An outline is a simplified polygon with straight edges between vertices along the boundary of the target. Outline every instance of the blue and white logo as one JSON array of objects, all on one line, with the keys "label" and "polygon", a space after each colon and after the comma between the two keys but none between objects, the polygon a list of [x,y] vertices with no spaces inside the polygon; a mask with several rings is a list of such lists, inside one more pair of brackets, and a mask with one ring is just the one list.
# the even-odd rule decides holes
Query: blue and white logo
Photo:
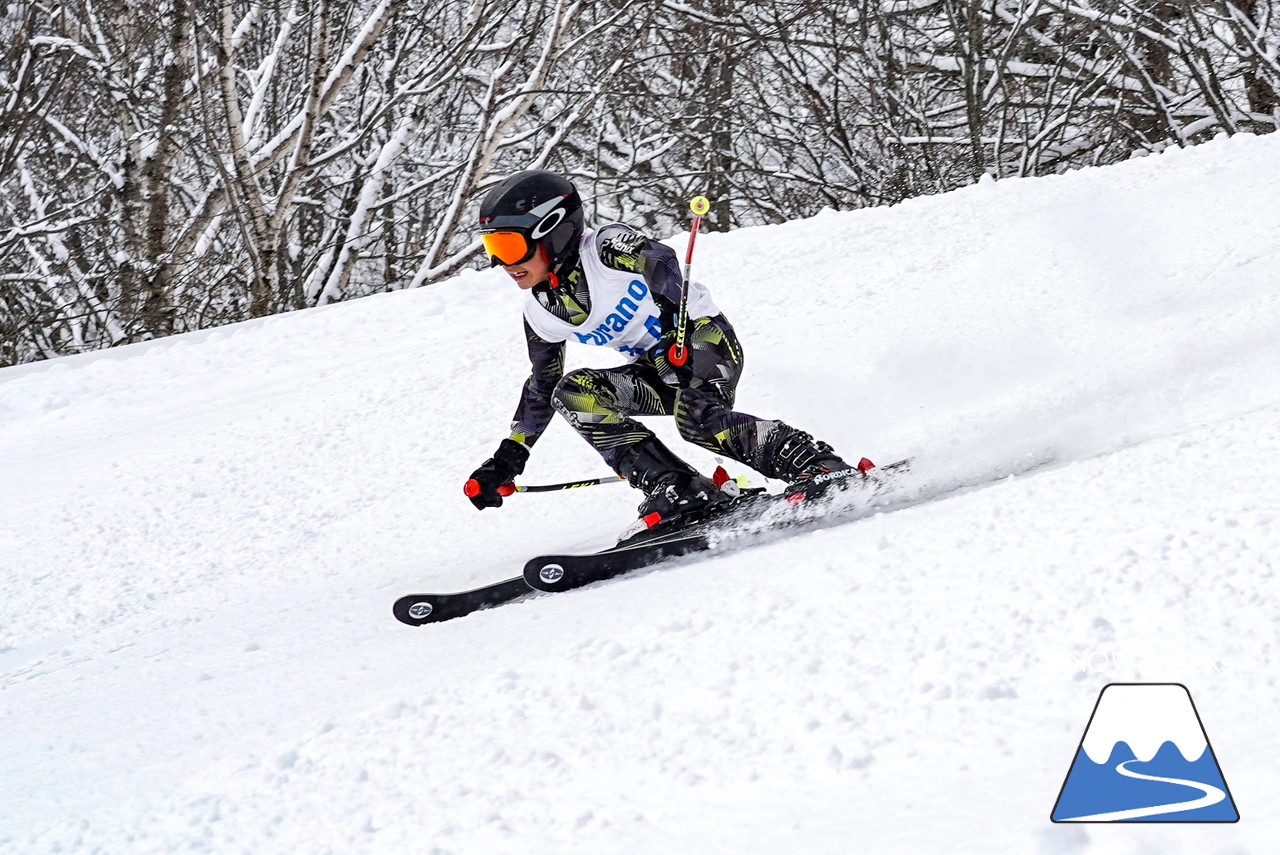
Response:
[{"label": "blue and white logo", "polygon": [[1052,813],[1053,822],[1235,822],[1240,818],[1187,688],[1180,684],[1110,684],[1103,688]]},{"label": "blue and white logo", "polygon": [[[633,320],[642,314],[642,304],[646,309],[655,308],[651,300],[645,301],[651,292],[644,281],[637,279],[631,281],[626,296],[620,299],[610,314],[596,328],[585,333],[574,331],[579,343],[604,347],[612,342],[621,334],[626,334]],[[642,322],[647,334],[638,347],[626,346],[617,348],[622,352],[635,356],[640,355],[655,344],[662,334],[660,317],[651,313],[646,313]]]}]

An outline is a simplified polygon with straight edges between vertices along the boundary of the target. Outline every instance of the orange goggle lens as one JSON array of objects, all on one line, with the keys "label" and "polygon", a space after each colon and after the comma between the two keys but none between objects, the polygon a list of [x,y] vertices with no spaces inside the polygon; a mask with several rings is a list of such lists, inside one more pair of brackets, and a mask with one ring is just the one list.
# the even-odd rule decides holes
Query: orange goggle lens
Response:
[{"label": "orange goggle lens", "polygon": [[529,260],[533,255],[537,245],[521,232],[507,231],[499,231],[481,234],[481,239],[486,251],[491,258],[504,265],[517,265]]}]

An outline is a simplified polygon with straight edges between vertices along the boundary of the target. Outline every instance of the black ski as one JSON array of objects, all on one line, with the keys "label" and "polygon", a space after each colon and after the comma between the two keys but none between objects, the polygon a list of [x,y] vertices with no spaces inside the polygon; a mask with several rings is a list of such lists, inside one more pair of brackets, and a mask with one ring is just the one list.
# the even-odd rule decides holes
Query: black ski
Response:
[{"label": "black ski", "polygon": [[448,620],[464,616],[478,610],[510,602],[530,593],[531,589],[521,576],[464,592],[411,594],[397,599],[393,606],[393,614],[400,621],[412,626]]},{"label": "black ski", "polygon": [[[393,614],[400,621],[412,626],[445,621],[464,616],[478,610],[514,601],[534,591],[558,591],[587,584],[654,564],[668,558],[709,548],[710,542],[705,532],[699,529],[688,528],[645,533],[609,549],[596,553],[560,556],[571,574],[563,584],[531,585],[526,579],[544,574],[551,579],[558,579],[550,564],[557,556],[542,556],[527,562],[524,575],[464,592],[410,594],[397,599],[393,606]],[[589,563],[591,574],[578,580],[577,574],[586,574]],[[537,561],[545,565],[530,571]]]},{"label": "black ski", "polygon": [[[750,526],[775,508],[782,508],[794,502],[785,494],[772,495],[753,490],[711,517],[665,532],[661,529],[639,533],[611,548],[588,554],[565,554],[537,556],[526,563],[522,576],[529,587],[546,592],[569,590],[648,567],[675,557],[722,548],[733,548],[751,542],[751,534],[741,538],[733,536],[736,528],[743,525]],[[874,492],[888,483],[893,477],[909,471],[910,459],[865,471],[849,489]],[[817,516],[802,513],[791,519],[785,514],[764,527],[764,531],[775,531],[826,519],[820,510]],[[824,497],[820,494],[808,496],[801,504],[824,501]],[[836,518],[847,515],[837,510]]]},{"label": "black ski", "polygon": [[[483,609],[518,600],[532,593],[569,590],[648,567],[673,558],[711,550],[735,549],[758,541],[758,536],[843,522],[880,509],[877,505],[855,509],[838,509],[832,516],[799,514],[793,519],[783,517],[741,537],[734,535],[740,525],[750,529],[772,508],[789,504],[786,494],[771,495],[754,489],[743,494],[737,501],[714,515],[677,528],[642,531],[612,547],[595,553],[538,556],[527,562],[521,576],[465,592],[410,594],[396,600],[392,611],[398,620],[413,626],[450,620]],[[910,459],[866,471],[866,483],[857,486],[874,493],[909,469]]]},{"label": "black ski", "polygon": [[528,587],[547,592],[567,590],[607,579],[655,564],[670,558],[711,549],[713,542],[706,527],[697,526],[686,529],[677,529],[660,536],[625,541],[611,548],[587,554],[542,555],[529,560],[524,567],[522,580]]}]

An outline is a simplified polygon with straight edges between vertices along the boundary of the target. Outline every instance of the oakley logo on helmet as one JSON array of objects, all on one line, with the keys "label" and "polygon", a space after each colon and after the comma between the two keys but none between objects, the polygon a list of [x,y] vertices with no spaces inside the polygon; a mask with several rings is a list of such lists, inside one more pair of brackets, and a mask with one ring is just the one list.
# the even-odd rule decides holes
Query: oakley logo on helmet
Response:
[{"label": "oakley logo on helmet", "polygon": [[558,208],[543,218],[531,231],[531,237],[536,240],[542,238],[558,226],[565,216],[565,212],[562,208]]}]

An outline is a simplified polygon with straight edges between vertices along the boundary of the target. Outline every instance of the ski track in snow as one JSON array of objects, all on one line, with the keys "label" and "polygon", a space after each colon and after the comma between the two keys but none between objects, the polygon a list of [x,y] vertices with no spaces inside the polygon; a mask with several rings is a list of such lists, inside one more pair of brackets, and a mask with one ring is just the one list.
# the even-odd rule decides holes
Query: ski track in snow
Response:
[{"label": "ski track in snow", "polygon": [[[623,485],[517,497],[480,515],[460,496],[460,484],[502,437],[527,369],[515,290],[495,272],[469,272],[448,283],[98,354],[0,371],[0,803],[0,853],[518,853],[864,851],[883,853],[1270,853],[1280,826],[1264,807],[1280,799],[1275,572],[1280,512],[1280,227],[1280,138],[1238,137],[1101,169],[1043,179],[989,183],[900,205],[700,238],[694,269],[741,332],[748,359],[738,405],[809,429],[851,456],[917,457],[910,486],[922,494],[1050,456],[1054,466],[855,522],[415,630],[394,622],[390,602],[411,590],[460,590],[514,575],[532,552],[605,546],[633,514],[637,496]],[[1100,687],[1114,681],[1184,682],[1191,689],[1244,820],[1234,826],[1052,826],[1047,819]],[[557,422],[534,451],[530,483],[606,473],[577,437]],[[602,362],[599,352],[571,349],[570,365]],[[708,469],[710,455],[679,445]],[[670,423],[650,421],[675,444]]]}]

